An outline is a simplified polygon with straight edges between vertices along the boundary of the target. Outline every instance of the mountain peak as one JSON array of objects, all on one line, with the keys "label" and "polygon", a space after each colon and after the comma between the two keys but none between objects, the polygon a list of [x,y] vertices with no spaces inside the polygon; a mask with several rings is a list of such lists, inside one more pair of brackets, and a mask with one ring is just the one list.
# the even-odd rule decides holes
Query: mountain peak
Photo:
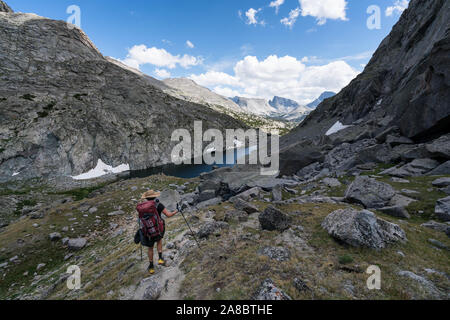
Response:
[{"label": "mountain peak", "polygon": [[0,0],[0,12],[14,13],[12,12],[14,12],[5,2]]}]

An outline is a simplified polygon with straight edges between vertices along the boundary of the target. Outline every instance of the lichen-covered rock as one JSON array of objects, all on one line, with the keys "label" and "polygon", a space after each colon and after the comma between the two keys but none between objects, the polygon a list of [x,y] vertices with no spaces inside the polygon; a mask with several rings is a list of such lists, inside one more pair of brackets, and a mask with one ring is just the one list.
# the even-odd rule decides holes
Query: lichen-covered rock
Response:
[{"label": "lichen-covered rock", "polygon": [[442,136],[431,143],[426,145],[426,149],[433,155],[441,158],[450,159],[450,134],[449,134]]},{"label": "lichen-covered rock", "polygon": [[290,297],[284,292],[275,286],[275,285],[271,279],[267,279],[263,281],[263,282],[256,292],[253,297],[254,300],[266,300],[270,301],[283,300],[292,300],[292,298]]},{"label": "lichen-covered rock", "polygon": [[350,208],[335,211],[326,217],[322,224],[322,226],[332,237],[349,245],[356,247],[364,247],[376,249],[381,249],[392,243],[406,240],[406,233],[397,225],[378,218],[375,214],[366,210],[360,211]]},{"label": "lichen-covered rock", "polygon": [[352,203],[356,203],[361,204],[366,208],[380,208],[388,206],[391,200],[396,194],[394,189],[389,184],[377,181],[375,179],[365,176],[358,176],[354,181],[349,187],[346,192],[345,196],[345,200]]},{"label": "lichen-covered rock", "polygon": [[284,247],[265,247],[261,249],[257,252],[261,255],[263,255],[280,262],[286,261],[290,259],[291,255],[290,250]]},{"label": "lichen-covered rock", "polygon": [[143,300],[157,300],[160,296],[163,288],[162,287],[158,280],[155,278],[148,282],[148,284],[143,296]]},{"label": "lichen-covered rock", "polygon": [[218,232],[221,230],[229,227],[228,223],[217,221],[210,221],[212,222],[207,222],[201,226],[197,234],[199,238],[208,238],[209,236]]}]

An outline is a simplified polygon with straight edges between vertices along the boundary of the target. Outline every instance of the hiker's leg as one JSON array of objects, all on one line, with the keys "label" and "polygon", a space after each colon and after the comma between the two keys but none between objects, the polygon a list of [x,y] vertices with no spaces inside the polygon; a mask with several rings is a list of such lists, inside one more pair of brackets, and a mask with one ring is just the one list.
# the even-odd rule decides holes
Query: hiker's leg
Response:
[{"label": "hiker's leg", "polygon": [[153,256],[154,254],[153,247],[149,247],[148,250],[148,254],[149,262],[152,263],[153,263]]},{"label": "hiker's leg", "polygon": [[157,247],[158,253],[160,257],[161,259],[162,257],[162,253],[163,249],[162,246],[163,242],[162,239],[157,242]]}]

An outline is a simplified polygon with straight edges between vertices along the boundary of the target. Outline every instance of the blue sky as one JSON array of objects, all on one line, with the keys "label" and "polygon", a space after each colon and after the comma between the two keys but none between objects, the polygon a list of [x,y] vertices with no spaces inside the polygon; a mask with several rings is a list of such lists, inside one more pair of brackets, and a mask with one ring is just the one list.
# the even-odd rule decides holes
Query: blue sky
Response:
[{"label": "blue sky", "polygon": [[[323,90],[339,90],[367,65],[371,55],[398,20],[402,7],[408,4],[406,0],[226,0],[136,0],[126,1],[104,0],[8,0],[8,4],[16,11],[33,13],[54,19],[65,20],[71,15],[65,12],[70,5],[78,5],[81,10],[81,26],[103,54],[122,60],[157,78],[172,77],[189,77],[217,92],[229,96],[236,94],[252,97],[269,97],[276,94],[295,99],[303,103],[313,99]],[[368,30],[366,23],[369,16],[366,11],[370,5],[377,5],[381,10],[381,29]],[[291,12],[299,14],[296,20],[290,27],[282,23],[282,19],[288,18]],[[272,1],[278,1],[279,7],[270,6]],[[189,48],[187,41],[194,45]],[[257,12],[253,19],[252,12]]]}]

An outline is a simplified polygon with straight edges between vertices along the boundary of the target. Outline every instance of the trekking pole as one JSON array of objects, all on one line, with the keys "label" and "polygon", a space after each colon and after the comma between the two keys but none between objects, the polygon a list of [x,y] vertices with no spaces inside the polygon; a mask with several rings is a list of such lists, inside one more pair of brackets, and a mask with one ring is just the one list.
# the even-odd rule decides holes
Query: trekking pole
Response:
[{"label": "trekking pole", "polygon": [[182,211],[182,207],[178,202],[177,205],[177,210],[180,212],[184,219],[186,224],[188,227],[196,242],[198,247],[200,248],[200,245],[197,239],[188,222]]}]

